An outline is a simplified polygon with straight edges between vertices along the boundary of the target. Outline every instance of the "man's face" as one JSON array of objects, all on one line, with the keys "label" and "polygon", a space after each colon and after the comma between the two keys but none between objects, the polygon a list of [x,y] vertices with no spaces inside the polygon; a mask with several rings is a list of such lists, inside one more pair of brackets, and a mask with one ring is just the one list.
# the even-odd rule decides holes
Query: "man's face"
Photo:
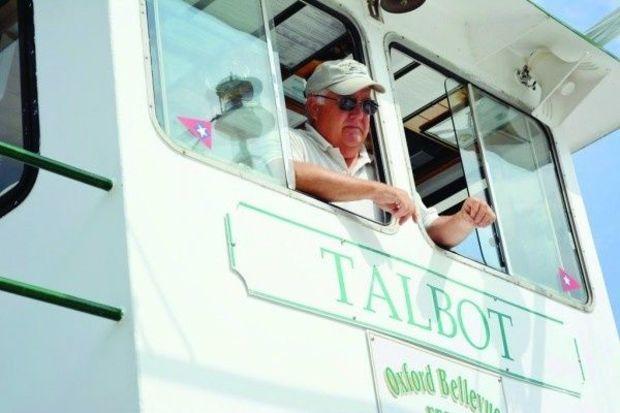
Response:
[{"label": "man's face", "polygon": [[[340,110],[338,100],[324,99],[324,104],[320,105],[316,102],[319,97],[313,97],[308,107],[315,129],[329,142],[334,146],[338,148],[346,161],[356,159],[363,146],[369,132],[370,116],[364,112],[360,103],[351,111]],[[359,102],[370,98],[370,88],[364,88],[352,95]],[[341,96],[329,91],[323,95],[332,98],[337,99]]]}]

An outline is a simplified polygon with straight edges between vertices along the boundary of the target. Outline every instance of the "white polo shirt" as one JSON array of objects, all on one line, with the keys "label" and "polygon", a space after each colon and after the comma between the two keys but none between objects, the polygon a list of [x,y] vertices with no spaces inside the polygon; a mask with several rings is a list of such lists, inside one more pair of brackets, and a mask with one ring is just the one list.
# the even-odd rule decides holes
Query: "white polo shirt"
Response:
[{"label": "white polo shirt", "polygon": [[[305,130],[290,129],[290,138],[292,158],[297,161],[315,164],[345,175],[367,180],[377,180],[373,164],[373,160],[363,146],[358,158],[349,168],[339,149],[333,146],[324,138],[313,127],[306,123]],[[357,214],[380,222],[384,221],[383,213],[370,199],[346,202],[331,202],[334,204]],[[423,204],[419,195],[415,193],[415,201],[420,210],[424,226],[427,227],[439,216],[434,208],[428,208]]]}]

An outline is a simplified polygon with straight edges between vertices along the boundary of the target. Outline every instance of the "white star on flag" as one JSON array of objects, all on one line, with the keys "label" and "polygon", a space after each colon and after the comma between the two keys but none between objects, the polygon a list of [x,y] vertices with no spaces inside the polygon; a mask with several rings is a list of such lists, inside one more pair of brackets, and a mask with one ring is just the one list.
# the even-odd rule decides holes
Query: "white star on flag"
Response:
[{"label": "white star on flag", "polygon": [[196,129],[196,130],[202,139],[203,138],[207,135],[207,131],[206,130],[202,124],[199,124]]},{"label": "white star on flag", "polygon": [[197,138],[199,142],[210,149],[212,148],[213,141],[212,130],[212,126],[211,122],[203,119],[190,118],[179,116],[176,118],[184,125],[186,129],[193,137]]},{"label": "white star on flag", "polygon": [[560,267],[558,270],[558,275],[561,283],[562,291],[566,292],[576,290],[581,288],[580,283],[564,269]]}]

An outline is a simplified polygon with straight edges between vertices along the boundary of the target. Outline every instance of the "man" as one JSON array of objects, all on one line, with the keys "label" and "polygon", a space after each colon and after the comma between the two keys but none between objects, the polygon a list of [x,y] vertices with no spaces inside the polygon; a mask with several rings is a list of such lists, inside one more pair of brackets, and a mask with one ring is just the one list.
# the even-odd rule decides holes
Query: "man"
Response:
[{"label": "man", "polygon": [[370,126],[370,118],[379,107],[371,98],[371,90],[384,93],[386,88],[371,79],[365,65],[350,59],[325,62],[318,66],[308,80],[306,88],[306,113],[308,120],[305,131],[291,131],[291,142],[297,189],[330,202],[346,202],[346,208],[369,217],[368,207],[363,204],[377,207],[393,215],[402,226],[410,217],[416,222],[421,218],[431,239],[440,246],[451,247],[457,245],[476,227],[486,227],[495,221],[495,214],[485,202],[475,198],[467,198],[460,211],[452,216],[438,216],[434,209],[425,207],[416,192],[416,203],[404,190],[376,181],[372,161],[365,148]]}]

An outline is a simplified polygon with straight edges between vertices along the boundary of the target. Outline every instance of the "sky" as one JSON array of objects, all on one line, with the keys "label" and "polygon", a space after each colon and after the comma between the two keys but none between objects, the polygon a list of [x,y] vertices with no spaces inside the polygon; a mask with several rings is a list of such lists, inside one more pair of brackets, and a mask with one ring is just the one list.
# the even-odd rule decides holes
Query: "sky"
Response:
[{"label": "sky", "polygon": [[[573,159],[578,180],[598,254],[615,318],[617,332],[620,322],[620,262],[617,258],[617,247],[620,243],[620,217],[617,213],[620,209],[620,129],[610,134],[574,154]],[[580,32],[584,32],[614,10],[620,7],[620,0],[534,0],[539,6]],[[620,36],[606,45],[606,49],[620,58]]]}]

